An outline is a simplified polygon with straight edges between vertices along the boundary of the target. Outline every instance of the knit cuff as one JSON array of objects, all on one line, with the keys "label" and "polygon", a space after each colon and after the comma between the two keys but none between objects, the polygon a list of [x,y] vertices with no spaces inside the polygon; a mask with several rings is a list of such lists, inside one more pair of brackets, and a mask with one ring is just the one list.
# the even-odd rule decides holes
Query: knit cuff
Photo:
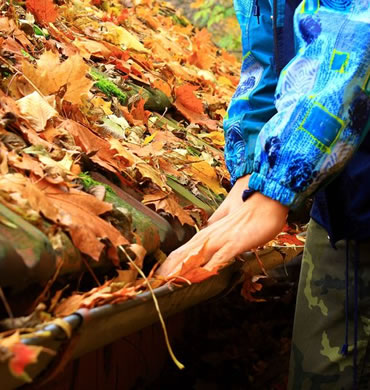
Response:
[{"label": "knit cuff", "polygon": [[264,195],[275,200],[288,207],[293,208],[299,204],[301,200],[301,195],[282,185],[275,181],[268,179],[264,176],[258,173],[254,172],[251,176],[249,182],[248,187],[253,190],[258,191]]},{"label": "knit cuff", "polygon": [[242,177],[252,173],[253,171],[253,159],[250,158],[246,160],[239,163],[231,174],[231,184],[234,185],[237,180]]}]

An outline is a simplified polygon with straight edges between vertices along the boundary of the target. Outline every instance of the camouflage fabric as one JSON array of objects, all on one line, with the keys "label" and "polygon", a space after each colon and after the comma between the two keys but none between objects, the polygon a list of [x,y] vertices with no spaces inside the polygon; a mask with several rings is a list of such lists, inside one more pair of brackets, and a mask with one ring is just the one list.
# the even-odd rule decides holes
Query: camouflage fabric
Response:
[{"label": "camouflage fabric", "polygon": [[[339,241],[336,245],[336,250],[332,247],[328,239],[327,232],[315,222],[311,220],[308,231],[308,236],[303,259],[297,301],[293,335],[288,390],[325,390],[370,389],[370,347],[369,343],[370,333],[370,240],[363,242],[349,242],[349,282],[348,317],[349,322],[348,341],[348,356],[341,355],[341,348],[345,341],[346,317],[345,313],[346,291],[346,241]],[[354,260],[358,258],[358,310],[357,376],[358,388],[355,384],[353,377],[354,324]]]}]

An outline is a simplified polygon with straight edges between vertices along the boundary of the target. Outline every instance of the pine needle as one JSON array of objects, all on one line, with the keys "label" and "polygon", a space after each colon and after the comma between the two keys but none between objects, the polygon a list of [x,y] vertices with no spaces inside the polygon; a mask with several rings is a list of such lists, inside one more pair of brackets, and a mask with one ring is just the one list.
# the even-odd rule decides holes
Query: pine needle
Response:
[{"label": "pine needle", "polygon": [[171,347],[166,327],[163,317],[161,313],[158,301],[152,288],[149,281],[143,271],[139,268],[126,251],[123,246],[118,246],[126,256],[131,264],[145,280],[147,284],[153,299],[153,300],[163,331],[167,348],[170,355],[173,361],[180,370],[184,369],[185,367],[176,357]]}]

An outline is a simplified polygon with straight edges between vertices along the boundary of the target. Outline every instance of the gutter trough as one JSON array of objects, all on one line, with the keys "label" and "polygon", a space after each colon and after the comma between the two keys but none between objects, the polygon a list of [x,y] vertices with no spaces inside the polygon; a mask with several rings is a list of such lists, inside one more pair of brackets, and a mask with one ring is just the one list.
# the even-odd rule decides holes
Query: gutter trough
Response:
[{"label": "gutter trough", "polygon": [[[158,321],[158,314],[154,306],[151,292],[145,292],[131,300],[113,305],[105,305],[90,309],[82,309],[62,319],[71,327],[72,337],[68,338],[64,330],[56,324],[47,325],[30,337],[22,340],[23,344],[44,346],[56,352],[55,356],[45,353],[40,354],[37,363],[27,366],[27,372],[34,381],[29,388],[23,381],[12,376],[9,371],[7,364],[0,363],[0,378],[1,390],[8,390],[20,387],[36,389],[39,383],[44,383],[51,379],[51,374],[56,367],[73,359],[78,358],[87,353],[100,348],[121,338],[136,332]],[[249,252],[243,255],[244,262],[237,261],[224,268],[216,275],[200,283],[178,287],[166,285],[154,289],[163,317],[165,318],[217,296],[227,294],[239,278],[242,269],[252,274],[257,273],[255,253]],[[289,262],[299,254],[301,250],[288,248],[284,255],[284,261],[276,257],[282,254],[271,248],[259,253],[259,258],[264,262],[266,269],[273,268],[277,262]]]},{"label": "gutter trough", "polygon": [[[57,351],[55,356],[45,353],[41,353],[36,364],[32,364],[27,367],[27,374],[36,381],[31,386],[37,386],[38,382],[46,378],[49,373],[63,359],[74,359],[144,328],[158,321],[158,314],[154,306],[150,292],[144,292],[134,299],[113,305],[106,305],[88,310],[83,309],[62,319],[71,327],[72,337],[68,338],[64,330],[56,324],[47,325],[42,329],[35,332],[33,336],[22,340],[25,345],[39,345]],[[241,263],[235,262],[224,269],[217,275],[201,283],[177,287],[162,286],[154,290],[159,303],[162,315],[167,317],[220,294],[227,289],[239,273]],[[0,376],[1,390],[8,390],[17,388],[24,385],[23,381],[12,376],[9,371],[7,364],[1,363],[0,368]]]}]

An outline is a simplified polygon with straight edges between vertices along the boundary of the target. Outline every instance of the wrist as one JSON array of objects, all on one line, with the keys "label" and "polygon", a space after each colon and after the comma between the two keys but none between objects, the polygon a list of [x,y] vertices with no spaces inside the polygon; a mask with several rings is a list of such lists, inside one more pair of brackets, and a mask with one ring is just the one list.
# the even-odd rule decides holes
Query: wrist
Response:
[{"label": "wrist", "polygon": [[249,195],[247,200],[245,201],[245,205],[249,208],[264,208],[268,210],[275,215],[280,216],[285,218],[288,214],[289,208],[278,201],[264,195],[257,191],[255,191]]}]

